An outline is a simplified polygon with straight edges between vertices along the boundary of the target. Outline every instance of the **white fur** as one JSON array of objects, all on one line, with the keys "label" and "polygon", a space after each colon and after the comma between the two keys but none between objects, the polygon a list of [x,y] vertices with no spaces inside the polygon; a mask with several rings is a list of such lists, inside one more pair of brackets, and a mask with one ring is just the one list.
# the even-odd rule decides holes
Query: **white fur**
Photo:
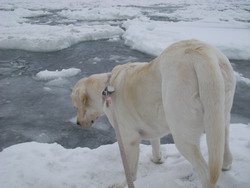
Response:
[{"label": "white fur", "polygon": [[[168,133],[172,133],[176,146],[183,156],[193,165],[200,177],[203,188],[214,188],[219,177],[221,169],[229,170],[232,161],[232,157],[229,147],[229,130],[230,112],[232,105],[235,88],[235,79],[232,68],[228,60],[220,51],[209,45],[196,40],[190,40],[176,43],[167,48],[161,55],[149,63],[131,63],[117,66],[113,69],[110,83],[114,86],[116,91],[112,94],[113,102],[116,112],[118,122],[125,148],[130,170],[135,180],[136,176],[139,154],[139,144],[142,138],[151,140],[153,157],[152,161],[156,163],[161,163],[163,162],[160,150],[160,138]],[[78,109],[78,124],[90,126],[92,121],[104,112],[108,117],[112,125],[112,114],[109,107],[103,104],[101,93],[105,86],[108,79],[108,74],[92,75],[91,77],[80,80],[74,89],[72,95],[75,105]],[[199,146],[199,140],[200,136],[204,131],[207,136],[207,140],[209,156],[208,165],[201,154]],[[116,184],[112,187],[123,187],[127,184],[125,181],[119,184]],[[88,98],[84,102],[83,98]],[[100,109],[103,105],[103,111]]]}]

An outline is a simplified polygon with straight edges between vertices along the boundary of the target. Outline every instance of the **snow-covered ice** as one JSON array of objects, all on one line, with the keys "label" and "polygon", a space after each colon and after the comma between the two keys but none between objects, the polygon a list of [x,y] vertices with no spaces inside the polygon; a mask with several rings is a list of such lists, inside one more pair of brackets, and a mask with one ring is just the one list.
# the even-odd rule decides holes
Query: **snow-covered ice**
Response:
[{"label": "snow-covered ice", "polygon": [[[128,46],[146,53],[157,55],[164,49],[171,44],[180,40],[193,38],[203,40],[219,48],[231,59],[239,59],[250,60],[250,47],[249,16],[250,18],[249,8],[250,4],[248,0],[235,1],[231,0],[226,3],[218,0],[206,1],[201,1],[195,0],[189,1],[181,0],[171,1],[159,0],[126,1],[118,0],[97,1],[83,0],[63,0],[65,1],[56,0],[52,1],[46,0],[39,2],[35,0],[16,0],[10,1],[6,0],[2,0],[0,7],[0,48],[5,49],[21,49],[33,51],[55,51],[70,47],[72,45],[86,40],[113,39],[122,36]],[[44,24],[39,23],[39,19],[43,19]]]},{"label": "snow-covered ice", "polygon": [[0,48],[5,49],[20,49],[32,51],[43,52],[55,51],[70,47],[72,45],[83,41],[94,40],[107,39],[118,36],[123,34],[123,30],[118,27],[114,26],[106,25],[101,25],[93,27],[87,26],[78,26],[68,25],[64,26],[44,25],[39,25],[23,24],[21,25],[1,28],[0,33]]},{"label": "snow-covered ice", "polygon": [[[0,154],[0,180],[2,188],[35,188],[44,188],[55,187],[68,188],[73,187],[78,188],[82,187],[95,188],[105,188],[114,183],[121,181],[124,177],[123,170],[117,143],[110,145],[105,145],[93,150],[86,148],[66,149],[56,143],[52,144],[45,144],[33,142],[29,142],[12,146],[3,150]],[[161,145],[165,161],[162,165],[156,165],[150,161],[151,153],[151,146],[143,145],[140,146],[140,158],[137,181],[135,183],[136,188],[162,188],[168,186],[172,188],[202,188],[196,173],[191,164],[182,157],[176,148],[174,144]],[[240,124],[232,124],[231,128],[230,143],[234,159],[232,167],[230,171],[222,172],[219,181],[220,188],[246,188],[250,186],[249,173],[250,175],[250,125]],[[205,141],[205,137],[202,137],[201,142],[202,153],[207,157],[207,153]]]},{"label": "snow-covered ice", "polygon": [[121,20],[132,19],[138,16],[139,12],[135,9],[129,8],[131,9],[126,9],[119,7],[104,7],[96,9],[91,9],[88,7],[87,7],[80,10],[63,10],[58,14],[65,18],[68,18],[72,20],[76,20],[95,21],[116,20]]},{"label": "snow-covered ice", "polygon": [[249,24],[245,25],[232,27],[230,24],[223,24],[193,23],[182,22],[172,23],[163,23],[159,21],[153,21],[145,19],[135,19],[124,23],[124,27],[126,28],[126,32],[123,36],[125,40],[125,43],[133,48],[144,52],[150,54],[157,56],[168,46],[172,44],[181,40],[196,39],[204,41],[213,45],[217,47],[224,52],[227,57],[233,59],[250,59],[250,37]]}]

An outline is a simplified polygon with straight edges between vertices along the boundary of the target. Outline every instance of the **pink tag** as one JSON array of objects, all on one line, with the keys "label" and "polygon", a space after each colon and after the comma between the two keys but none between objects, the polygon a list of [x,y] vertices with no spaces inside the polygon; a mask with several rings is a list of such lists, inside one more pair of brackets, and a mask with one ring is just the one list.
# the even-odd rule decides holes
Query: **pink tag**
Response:
[{"label": "pink tag", "polygon": [[111,96],[107,96],[105,99],[105,100],[106,107],[110,107],[108,106],[110,105],[112,101],[112,97]]},{"label": "pink tag", "polygon": [[111,96],[107,96],[106,100],[111,103],[112,101],[112,97]]}]

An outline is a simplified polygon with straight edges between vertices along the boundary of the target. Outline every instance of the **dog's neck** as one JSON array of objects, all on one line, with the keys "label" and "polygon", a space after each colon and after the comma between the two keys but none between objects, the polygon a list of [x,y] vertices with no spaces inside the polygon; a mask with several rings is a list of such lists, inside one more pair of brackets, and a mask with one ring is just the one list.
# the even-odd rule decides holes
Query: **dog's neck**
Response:
[{"label": "dog's neck", "polygon": [[101,74],[96,74],[92,75],[85,80],[84,82],[86,89],[86,93],[87,93],[89,97],[89,101],[91,105],[93,110],[94,110],[94,114],[98,117],[103,115],[104,113],[103,108],[103,104],[102,93],[106,86],[107,81],[109,78],[110,73],[105,73]]},{"label": "dog's neck", "polygon": [[107,107],[109,106],[111,98],[112,93],[115,91],[114,87],[112,86],[110,81],[111,79],[112,74],[110,74],[112,73],[108,74],[108,76],[105,86],[104,90],[102,92],[102,96],[103,104],[107,105],[105,106]]}]

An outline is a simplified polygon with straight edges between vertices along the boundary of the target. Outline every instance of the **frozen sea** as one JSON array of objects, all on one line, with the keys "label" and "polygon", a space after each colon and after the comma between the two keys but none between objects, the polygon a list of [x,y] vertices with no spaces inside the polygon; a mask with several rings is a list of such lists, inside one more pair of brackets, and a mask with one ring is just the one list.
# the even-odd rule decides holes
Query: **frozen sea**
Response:
[{"label": "frozen sea", "polygon": [[[231,122],[248,124],[250,120],[250,0],[225,2],[217,0],[207,2],[197,1],[172,1],[157,0],[141,1],[119,1],[111,0],[103,1],[77,0],[73,1],[67,0],[47,0],[39,2],[35,0],[0,0],[0,147],[0,151],[9,146],[19,143],[31,141],[46,143],[57,143],[67,148],[84,147],[95,148],[101,145],[115,143],[113,130],[105,117],[100,118],[91,129],[84,129],[77,127],[74,123],[75,112],[70,97],[72,87],[81,78],[95,73],[110,72],[115,65],[138,61],[143,62],[152,60],[165,48],[174,42],[185,39],[196,38],[212,44],[223,51],[229,58],[233,66],[237,80],[237,87],[234,102]],[[165,137],[163,143],[171,142],[171,138]],[[39,76],[47,72],[47,76]]]}]

